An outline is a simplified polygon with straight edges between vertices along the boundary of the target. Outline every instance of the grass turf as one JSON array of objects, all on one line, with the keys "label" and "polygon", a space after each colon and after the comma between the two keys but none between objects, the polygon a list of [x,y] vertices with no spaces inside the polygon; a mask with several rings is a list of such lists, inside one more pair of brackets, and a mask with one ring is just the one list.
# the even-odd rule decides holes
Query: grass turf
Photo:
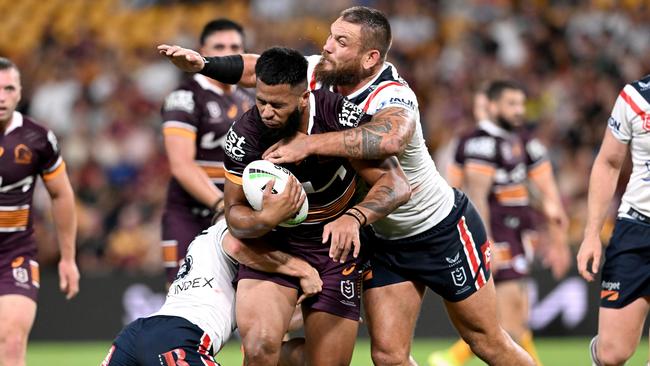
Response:
[{"label": "grass turf", "polygon": [[[105,342],[31,342],[28,348],[27,361],[27,366],[55,365],[78,366],[99,365],[105,356],[110,345],[110,341]],[[589,338],[544,338],[535,340],[542,360],[546,366],[575,366],[590,365],[588,350]],[[432,340],[418,339],[414,342],[412,353],[420,365],[426,366],[427,355],[433,350],[443,349],[451,344],[453,340]],[[238,342],[229,342],[217,357],[217,361],[224,366],[241,366],[241,356]],[[352,365],[357,366],[364,366],[371,365],[369,342],[365,339],[359,339],[355,348]],[[628,365],[646,365],[648,340],[644,338],[632,359],[628,363]],[[484,365],[479,360],[474,360],[466,366]]]}]

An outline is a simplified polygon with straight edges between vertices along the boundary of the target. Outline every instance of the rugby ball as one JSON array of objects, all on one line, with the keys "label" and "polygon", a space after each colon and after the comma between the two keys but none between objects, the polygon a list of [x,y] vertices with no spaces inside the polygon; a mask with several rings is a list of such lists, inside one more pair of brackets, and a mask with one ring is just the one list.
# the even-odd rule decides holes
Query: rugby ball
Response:
[{"label": "rugby ball", "polygon": [[[262,209],[263,192],[268,182],[275,177],[275,182],[272,193],[277,194],[283,192],[284,188],[292,174],[289,170],[265,160],[257,160],[248,164],[244,170],[242,180],[243,190],[247,200],[253,209],[258,211]],[[297,214],[292,218],[280,224],[280,226],[287,227],[293,227],[298,225],[306,219],[308,214],[308,200],[306,197],[302,206]],[[305,194],[304,187],[301,191]]]}]

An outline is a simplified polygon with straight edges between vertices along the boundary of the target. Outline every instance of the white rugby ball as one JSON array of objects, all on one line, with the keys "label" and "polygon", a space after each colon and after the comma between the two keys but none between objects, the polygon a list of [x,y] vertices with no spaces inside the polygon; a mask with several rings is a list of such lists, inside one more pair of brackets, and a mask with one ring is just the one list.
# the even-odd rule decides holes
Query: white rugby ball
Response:
[{"label": "white rugby ball", "polygon": [[[288,181],[292,174],[289,170],[265,160],[257,160],[248,164],[244,170],[242,180],[243,189],[247,200],[253,209],[258,211],[262,209],[263,192],[270,179],[275,178],[273,193],[276,194],[282,193]],[[307,218],[308,212],[308,200],[306,197],[304,202],[298,213],[292,218],[280,224],[280,226],[287,227],[297,226]],[[304,187],[301,191],[305,194]]]}]

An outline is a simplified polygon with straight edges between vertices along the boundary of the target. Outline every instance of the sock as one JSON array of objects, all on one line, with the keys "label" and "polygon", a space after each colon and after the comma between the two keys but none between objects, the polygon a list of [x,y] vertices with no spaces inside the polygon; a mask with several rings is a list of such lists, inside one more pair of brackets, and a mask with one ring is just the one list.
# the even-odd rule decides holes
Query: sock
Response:
[{"label": "sock", "polygon": [[601,366],[601,364],[597,356],[596,344],[597,344],[598,335],[597,335],[592,338],[592,339],[589,346],[590,348],[590,354],[593,366]]},{"label": "sock", "polygon": [[450,347],[448,351],[451,357],[458,363],[462,365],[468,361],[474,355],[470,348],[468,344],[461,339],[460,339]]},{"label": "sock", "polygon": [[520,344],[525,351],[530,355],[538,366],[542,366],[542,363],[540,359],[533,341],[532,333],[530,331],[526,331],[521,337]]}]

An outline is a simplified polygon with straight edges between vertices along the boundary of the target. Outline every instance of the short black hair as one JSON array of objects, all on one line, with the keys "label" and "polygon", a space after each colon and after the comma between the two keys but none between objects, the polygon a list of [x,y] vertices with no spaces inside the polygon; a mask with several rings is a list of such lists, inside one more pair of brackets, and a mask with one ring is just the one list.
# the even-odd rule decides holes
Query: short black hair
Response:
[{"label": "short black hair", "polygon": [[361,26],[361,36],[362,46],[364,50],[377,49],[382,59],[385,59],[392,42],[392,36],[390,24],[386,16],[380,11],[373,8],[362,6],[355,6],[342,11],[340,17],[345,21],[353,24],[357,24]]},{"label": "short black hair", "polygon": [[308,61],[298,50],[282,47],[272,47],[262,53],[256,63],[255,70],[258,79],[268,85],[290,84],[292,88],[301,84],[306,85]]},{"label": "short black hair", "polygon": [[497,80],[490,82],[485,91],[485,92],[489,101],[495,101],[499,99],[505,90],[517,90],[525,93],[525,90],[523,86],[515,81],[511,80]]},{"label": "short black hair", "polygon": [[237,31],[241,36],[244,41],[245,35],[243,27],[239,24],[229,19],[224,18],[220,18],[211,21],[206,24],[203,29],[200,36],[200,44],[202,47],[205,43],[206,38],[207,38],[215,32],[232,30]]},{"label": "short black hair", "polygon": [[9,59],[4,57],[0,57],[0,70],[14,69],[18,71],[18,69],[16,65]]}]

